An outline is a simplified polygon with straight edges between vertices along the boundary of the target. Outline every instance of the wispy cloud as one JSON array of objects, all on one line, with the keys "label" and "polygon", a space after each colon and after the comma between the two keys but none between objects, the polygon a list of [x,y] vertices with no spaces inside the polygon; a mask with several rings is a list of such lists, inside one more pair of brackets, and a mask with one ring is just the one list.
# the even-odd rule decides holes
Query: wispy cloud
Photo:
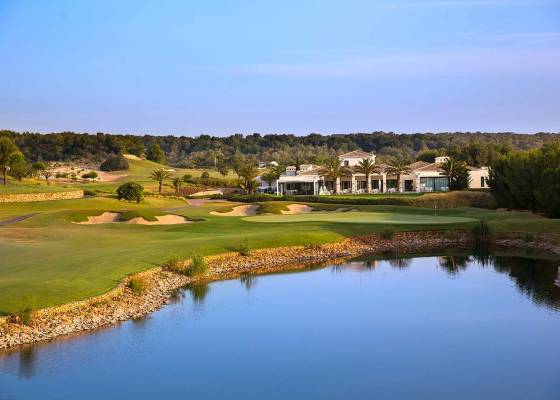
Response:
[{"label": "wispy cloud", "polygon": [[235,68],[235,72],[244,74],[302,78],[390,78],[468,76],[472,75],[485,76],[524,75],[535,76],[549,76],[560,77],[560,71],[557,67],[560,63],[560,50],[554,49],[489,49],[472,49],[468,50],[407,55],[380,56],[374,57],[368,56],[347,58],[334,60],[293,63],[285,63],[263,64],[242,66]]}]

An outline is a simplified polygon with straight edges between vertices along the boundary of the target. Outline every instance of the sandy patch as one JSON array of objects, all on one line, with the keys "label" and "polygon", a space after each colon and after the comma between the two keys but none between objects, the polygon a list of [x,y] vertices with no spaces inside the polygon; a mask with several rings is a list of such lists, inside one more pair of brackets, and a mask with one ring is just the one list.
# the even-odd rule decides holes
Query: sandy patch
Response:
[{"label": "sandy patch", "polygon": [[141,217],[136,217],[126,221],[121,221],[121,213],[105,212],[98,216],[89,216],[87,221],[82,222],[78,222],[78,224],[99,224],[120,223],[140,225],[169,225],[190,223],[193,222],[184,217],[170,214],[161,216],[156,216],[157,221],[149,221]]},{"label": "sandy patch", "polygon": [[142,159],[138,157],[138,156],[130,154],[123,154],[124,158],[131,160],[140,160]]},{"label": "sandy patch", "polygon": [[220,190],[211,190],[207,191],[202,191],[191,194],[190,196],[194,197],[203,196],[222,195],[223,195],[223,192]]},{"label": "sandy patch", "polygon": [[295,204],[287,205],[288,211],[286,211],[282,210],[281,213],[284,214],[298,214],[312,212],[313,208],[307,205]]},{"label": "sandy patch", "polygon": [[87,217],[87,221],[82,222],[78,222],[78,224],[99,224],[116,223],[120,221],[120,219],[121,213],[105,212],[98,216],[91,216]]},{"label": "sandy patch", "polygon": [[259,205],[241,205],[233,208],[233,210],[228,212],[222,213],[215,211],[210,212],[210,214],[220,216],[250,216],[255,215],[259,207]]},{"label": "sandy patch", "polygon": [[127,224],[148,225],[169,225],[190,223],[193,222],[184,217],[176,215],[169,214],[162,216],[156,216],[157,221],[149,221],[141,217],[136,217],[124,222]]}]

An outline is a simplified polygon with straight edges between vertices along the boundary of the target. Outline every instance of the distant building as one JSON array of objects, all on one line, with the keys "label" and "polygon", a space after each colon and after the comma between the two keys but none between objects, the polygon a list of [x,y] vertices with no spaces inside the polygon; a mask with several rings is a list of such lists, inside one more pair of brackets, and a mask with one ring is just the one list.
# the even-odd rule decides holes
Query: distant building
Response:
[{"label": "distant building", "polygon": [[[409,165],[411,172],[400,177],[400,188],[397,188],[397,177],[385,172],[387,165],[378,163],[379,172],[370,176],[372,193],[409,192],[436,192],[449,190],[449,180],[441,167],[448,157],[436,157],[434,163],[419,161]],[[288,166],[277,182],[277,191],[279,195],[289,194],[312,195],[333,194],[336,183],[321,175],[321,167],[315,165],[303,164],[298,171],[295,166]],[[367,192],[367,184],[365,175],[354,172],[350,176],[340,178],[340,194],[361,194]],[[375,154],[359,151],[353,151],[339,156],[340,163],[350,168],[357,166],[362,159],[370,159],[375,163],[376,158]],[[471,180],[469,188],[474,189],[485,188],[489,172],[487,167],[468,167]]]}]

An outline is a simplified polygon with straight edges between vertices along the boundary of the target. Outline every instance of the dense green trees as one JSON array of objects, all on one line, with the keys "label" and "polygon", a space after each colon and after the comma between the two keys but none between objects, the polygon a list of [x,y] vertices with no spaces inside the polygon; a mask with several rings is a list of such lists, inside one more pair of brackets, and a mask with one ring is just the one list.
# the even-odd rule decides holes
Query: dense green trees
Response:
[{"label": "dense green trees", "polygon": [[517,209],[527,209],[543,213],[549,217],[560,218],[560,142],[544,145],[541,149],[513,152],[494,161],[491,165],[489,184],[492,192],[501,207]]},{"label": "dense green trees", "polygon": [[338,153],[359,149],[377,154],[379,162],[386,162],[393,157],[409,159],[419,158],[431,162],[436,155],[451,155],[474,166],[488,165],[494,160],[512,150],[521,150],[540,148],[543,144],[551,142],[560,135],[540,133],[533,135],[502,133],[451,133],[397,134],[380,132],[334,135],[311,134],[306,136],[284,135],[266,135],[254,134],[245,136],[238,134],[225,137],[215,137],[203,135],[197,137],[113,135],[98,133],[93,135],[68,132],[41,134],[25,132],[0,131],[0,137],[11,137],[29,162],[42,161],[65,161],[74,160],[101,162],[111,154],[130,153],[141,157],[144,152],[151,160],[163,162],[158,146],[170,165],[190,167],[213,167],[217,165],[239,166],[247,159],[252,162],[274,160],[284,164],[305,163],[321,164],[323,160]]},{"label": "dense green trees", "polygon": [[110,155],[105,161],[100,164],[100,170],[104,171],[108,171],[129,170],[129,164],[126,158],[121,154],[115,155]]},{"label": "dense green trees", "polygon": [[166,162],[166,158],[165,154],[158,144],[152,144],[148,150],[146,155],[147,159],[160,164],[165,164]]}]

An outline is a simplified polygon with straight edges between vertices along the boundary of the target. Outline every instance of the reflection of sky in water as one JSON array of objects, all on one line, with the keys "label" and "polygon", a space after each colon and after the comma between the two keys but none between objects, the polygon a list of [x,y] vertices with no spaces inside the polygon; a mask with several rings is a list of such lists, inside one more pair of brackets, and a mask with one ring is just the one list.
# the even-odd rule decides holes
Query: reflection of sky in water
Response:
[{"label": "reflection of sky in water", "polygon": [[560,277],[558,262],[515,257],[496,257],[479,255],[359,260],[298,273],[259,276],[245,275],[238,280],[197,285],[175,294],[170,305],[151,315],[110,328],[24,348],[0,358],[0,399],[165,398],[178,395],[199,398],[283,399],[288,398],[454,398],[556,399],[559,392],[560,351],[557,345],[557,334],[560,330],[560,288],[554,284]]}]

